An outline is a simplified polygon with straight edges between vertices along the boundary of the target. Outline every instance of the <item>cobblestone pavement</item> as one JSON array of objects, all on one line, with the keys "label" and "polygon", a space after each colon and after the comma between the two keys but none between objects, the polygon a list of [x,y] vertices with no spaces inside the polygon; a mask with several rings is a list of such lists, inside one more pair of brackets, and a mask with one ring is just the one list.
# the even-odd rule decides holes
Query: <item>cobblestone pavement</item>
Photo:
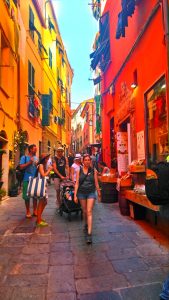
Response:
[{"label": "cobblestone pavement", "polygon": [[35,216],[31,220],[25,219],[25,213],[24,204],[20,196],[3,201],[0,206],[0,300],[52,300],[56,299],[61,300],[158,300],[161,289],[161,283],[167,276],[169,272],[169,240],[157,231],[143,221],[137,221],[132,220],[128,217],[121,216],[119,212],[118,204],[96,204],[94,212],[93,246],[86,246],[80,216],[73,216],[72,222],[69,222],[66,215],[62,216],[56,215],[55,197],[55,193],[52,186],[49,187],[49,201],[44,213],[44,217],[49,224],[47,228],[36,228],[35,223]]}]

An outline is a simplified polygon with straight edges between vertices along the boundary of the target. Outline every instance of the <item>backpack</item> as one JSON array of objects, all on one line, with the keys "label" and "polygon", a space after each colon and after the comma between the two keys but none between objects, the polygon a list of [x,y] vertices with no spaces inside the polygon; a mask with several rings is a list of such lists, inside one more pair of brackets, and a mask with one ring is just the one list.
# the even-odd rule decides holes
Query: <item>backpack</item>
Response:
[{"label": "backpack", "polygon": [[[23,180],[26,168],[24,169],[20,169],[20,165],[19,163],[16,167],[15,172],[16,170],[16,179],[19,180],[17,181],[21,183]],[[25,158],[25,162],[23,163],[26,163],[26,155]]]},{"label": "backpack", "polygon": [[146,178],[145,187],[146,194],[151,203],[155,205],[160,205],[169,204],[169,163],[167,162],[159,162],[153,169],[154,173],[155,171],[156,177],[157,178]]}]

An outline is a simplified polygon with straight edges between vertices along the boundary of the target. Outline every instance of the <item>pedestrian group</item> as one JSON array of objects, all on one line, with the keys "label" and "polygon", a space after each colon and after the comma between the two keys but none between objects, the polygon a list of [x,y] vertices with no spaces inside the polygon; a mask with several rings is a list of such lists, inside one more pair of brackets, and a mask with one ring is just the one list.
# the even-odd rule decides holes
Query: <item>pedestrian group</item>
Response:
[{"label": "pedestrian group", "polygon": [[[61,146],[57,148],[56,155],[51,160],[50,153],[42,153],[39,160],[36,155],[37,149],[36,145],[33,144],[28,147],[28,153],[20,158],[19,168],[23,172],[22,197],[25,202],[26,214],[26,218],[31,219],[32,215],[36,217],[36,226],[41,227],[48,226],[48,223],[42,218],[42,214],[47,203],[48,197],[46,176],[49,184],[51,181],[51,175],[54,182],[54,186],[56,193],[56,206],[57,208],[56,213],[60,213],[60,208],[62,204],[62,200],[60,194],[62,182],[65,182],[71,180],[74,186],[74,203],[80,203],[83,212],[84,230],[87,245],[92,243],[92,233],[93,213],[94,203],[97,198],[99,203],[101,200],[101,193],[98,180],[99,171],[96,168],[96,160],[88,154],[81,156],[80,152],[74,156],[70,153],[67,159],[64,155],[64,150]],[[30,211],[30,198],[33,197],[33,214]],[[32,195],[28,192],[33,190]],[[18,185],[22,185],[20,181]]]}]

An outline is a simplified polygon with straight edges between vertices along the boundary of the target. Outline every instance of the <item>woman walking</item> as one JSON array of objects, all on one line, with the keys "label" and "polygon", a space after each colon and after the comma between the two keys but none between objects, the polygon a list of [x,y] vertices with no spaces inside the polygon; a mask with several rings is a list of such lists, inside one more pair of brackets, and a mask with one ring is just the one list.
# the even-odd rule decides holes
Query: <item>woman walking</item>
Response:
[{"label": "woman walking", "polygon": [[[47,170],[47,165],[50,155],[51,154],[47,154],[43,153],[39,162],[38,169],[38,176],[43,177],[48,176],[53,168],[50,164],[50,167],[49,165]],[[46,192],[46,194],[45,197],[41,198],[38,199],[37,214],[37,226],[39,227],[48,226],[48,223],[44,220],[42,218],[42,214],[45,207],[47,203],[48,196]]]},{"label": "woman walking", "polygon": [[71,167],[70,174],[70,178],[75,184],[76,182],[77,171],[79,171],[81,164],[81,153],[80,155],[79,153],[75,155],[74,162]]},{"label": "woman walking", "polygon": [[92,214],[95,201],[96,197],[96,191],[97,189],[98,197],[99,202],[100,200],[100,190],[98,182],[97,174],[97,170],[92,168],[91,167],[91,159],[89,154],[87,154],[83,156],[83,165],[77,173],[76,182],[75,186],[74,199],[75,203],[79,203],[78,202],[79,199],[83,212],[83,216],[85,223],[84,231],[87,233],[86,241],[88,245],[92,243],[92,224],[93,216]]}]

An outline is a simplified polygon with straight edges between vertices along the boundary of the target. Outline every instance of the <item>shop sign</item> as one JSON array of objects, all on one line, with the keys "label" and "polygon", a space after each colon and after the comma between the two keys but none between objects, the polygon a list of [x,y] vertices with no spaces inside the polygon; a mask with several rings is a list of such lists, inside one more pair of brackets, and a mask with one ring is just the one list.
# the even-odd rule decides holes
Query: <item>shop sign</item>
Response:
[{"label": "shop sign", "polygon": [[141,131],[137,133],[137,156],[138,160],[144,160],[145,158],[145,152],[144,137],[144,131]]},{"label": "shop sign", "polygon": [[127,172],[128,168],[128,139],[127,132],[117,132],[117,154],[118,172],[120,176],[122,172]]},{"label": "shop sign", "polygon": [[131,90],[129,89],[128,88],[125,82],[122,82],[121,87],[121,91],[119,97],[119,104],[120,108],[118,110],[116,115],[117,117],[117,121],[120,122],[125,119],[128,115],[135,111],[135,98],[134,98]]}]

